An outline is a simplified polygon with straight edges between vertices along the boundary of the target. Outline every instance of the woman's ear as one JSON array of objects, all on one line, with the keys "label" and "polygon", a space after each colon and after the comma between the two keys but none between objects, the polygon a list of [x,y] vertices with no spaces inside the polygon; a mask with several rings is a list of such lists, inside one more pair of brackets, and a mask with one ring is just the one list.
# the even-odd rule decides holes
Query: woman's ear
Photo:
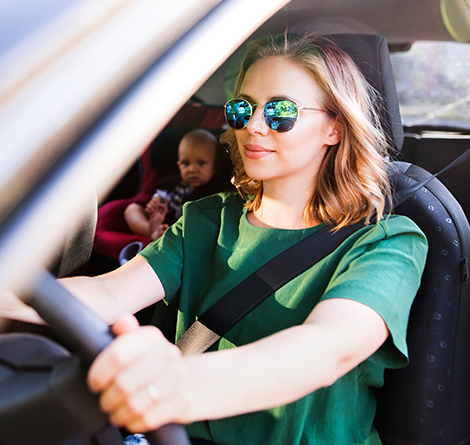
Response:
[{"label": "woman's ear", "polygon": [[342,124],[336,119],[332,125],[330,133],[327,138],[327,145],[333,146],[339,143],[341,139],[342,133]]}]

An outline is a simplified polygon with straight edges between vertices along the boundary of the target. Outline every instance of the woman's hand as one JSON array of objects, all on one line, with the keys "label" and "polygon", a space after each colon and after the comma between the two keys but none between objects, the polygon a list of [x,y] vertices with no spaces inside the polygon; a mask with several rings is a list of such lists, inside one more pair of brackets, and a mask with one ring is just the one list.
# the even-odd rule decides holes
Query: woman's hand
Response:
[{"label": "woman's hand", "polygon": [[1,333],[3,323],[8,323],[3,319],[12,319],[38,324],[44,324],[44,322],[34,309],[28,306],[11,291],[5,291],[0,293],[0,331]]},{"label": "woman's hand", "polygon": [[323,301],[316,306],[303,325],[292,327],[244,346],[192,356],[182,356],[179,350],[165,339],[157,327],[139,327],[137,321],[130,315],[121,318],[112,328],[118,337],[96,359],[89,371],[89,386],[93,391],[102,393],[100,398],[102,409],[109,414],[112,422],[133,432],[145,432],[169,423],[189,423],[202,420],[219,419],[266,409],[290,403],[318,389],[332,384],[376,351],[389,335],[387,327],[380,315],[370,308],[358,302],[338,298]]},{"label": "woman's hand", "polygon": [[96,359],[89,370],[88,379],[89,386],[92,391],[101,393],[100,402],[102,410],[108,414],[111,422],[132,432],[145,432],[169,423],[185,423],[192,406],[187,396],[188,376],[183,357],[178,348],[167,341],[159,330],[152,326],[140,327],[135,317],[127,314],[118,320],[112,330],[118,336]]}]

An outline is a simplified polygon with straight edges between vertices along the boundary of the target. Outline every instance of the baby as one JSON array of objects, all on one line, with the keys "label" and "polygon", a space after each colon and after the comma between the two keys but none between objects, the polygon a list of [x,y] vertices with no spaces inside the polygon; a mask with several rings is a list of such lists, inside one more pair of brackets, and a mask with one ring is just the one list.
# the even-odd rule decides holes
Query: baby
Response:
[{"label": "baby", "polygon": [[207,130],[198,129],[189,132],[182,139],[178,148],[178,160],[177,164],[180,172],[180,177],[178,183],[171,191],[157,190],[146,206],[135,203],[131,203],[124,212],[125,219],[131,231],[136,234],[145,236],[154,240],[162,236],[169,224],[164,223],[168,212],[177,215],[188,196],[198,188],[208,183],[212,178],[215,172],[215,162],[218,142],[216,137]]}]

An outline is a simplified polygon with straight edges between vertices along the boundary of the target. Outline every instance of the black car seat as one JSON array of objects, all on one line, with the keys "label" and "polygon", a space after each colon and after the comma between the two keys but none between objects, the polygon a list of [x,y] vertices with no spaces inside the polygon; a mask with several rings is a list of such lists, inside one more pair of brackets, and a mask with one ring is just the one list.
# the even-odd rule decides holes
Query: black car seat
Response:
[{"label": "black car seat", "polygon": [[[429,252],[420,288],[412,308],[407,335],[409,348],[410,364],[403,369],[386,371],[384,388],[378,392],[378,408],[375,423],[384,445],[435,445],[470,444],[470,358],[468,353],[470,345],[470,294],[468,270],[468,261],[470,249],[470,227],[461,206],[439,180],[434,178],[394,210],[398,214],[406,215],[415,221],[428,238]],[[383,96],[383,116],[387,130],[397,149],[401,148],[403,133],[392,69],[387,45],[383,37],[376,35],[362,35],[345,34],[332,36],[356,61],[369,81]],[[391,162],[391,178],[396,191],[430,177],[430,173],[418,166],[402,162]]]},{"label": "black car seat", "polygon": [[[470,440],[470,426],[468,422],[470,395],[469,387],[470,363],[468,352],[470,337],[470,326],[467,320],[470,314],[469,297],[468,265],[470,232],[468,222],[460,205],[438,179],[434,178],[406,201],[395,209],[395,213],[407,215],[417,223],[429,239],[429,251],[421,285],[412,307],[407,335],[410,360],[408,367],[398,370],[388,370],[385,375],[385,385],[378,395],[378,410],[376,418],[376,425],[385,444],[468,444]],[[431,177],[430,173],[420,167],[407,163],[394,163],[399,169],[393,175],[395,186],[398,190]]]}]

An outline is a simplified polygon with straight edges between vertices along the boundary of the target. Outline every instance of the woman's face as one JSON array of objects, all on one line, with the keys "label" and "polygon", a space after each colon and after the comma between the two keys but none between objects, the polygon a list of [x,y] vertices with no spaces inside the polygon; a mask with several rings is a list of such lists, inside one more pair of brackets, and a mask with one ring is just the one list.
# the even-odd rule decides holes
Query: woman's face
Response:
[{"label": "woman's face", "polygon": [[[263,110],[257,106],[253,115],[244,129],[235,131],[238,147],[247,173],[252,179],[263,180],[264,188],[274,181],[286,181],[296,187],[301,184],[305,187],[311,187],[328,147],[339,142],[338,125],[324,112],[301,110],[296,124],[293,129],[285,133],[278,133],[268,127],[263,118]],[[247,99],[250,103],[263,104],[275,98],[287,98],[293,100],[297,105],[322,109],[322,92],[310,72],[301,66],[281,57],[271,57],[256,61],[248,70],[241,87],[239,97]]]}]

